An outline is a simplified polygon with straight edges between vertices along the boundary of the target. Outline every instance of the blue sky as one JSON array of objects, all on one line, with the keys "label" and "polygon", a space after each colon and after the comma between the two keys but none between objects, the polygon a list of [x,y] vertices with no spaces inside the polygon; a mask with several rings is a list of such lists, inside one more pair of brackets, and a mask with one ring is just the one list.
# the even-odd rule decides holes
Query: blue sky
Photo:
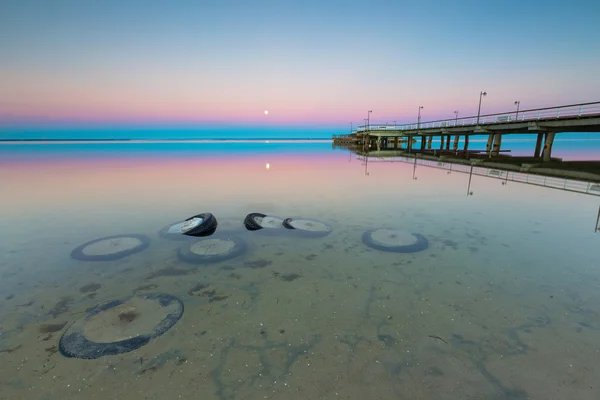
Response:
[{"label": "blue sky", "polygon": [[508,111],[515,100],[520,100],[522,109],[600,100],[600,52],[595,50],[600,42],[600,30],[597,26],[600,7],[597,2],[519,1],[490,2],[474,1],[381,1],[365,2],[343,1],[160,1],[3,1],[0,5],[0,30],[3,59],[0,70],[0,124],[15,126],[73,124],[92,127],[108,124],[183,124],[201,127],[232,124],[270,127],[281,126],[301,126],[310,129],[326,126],[333,131],[344,128],[349,122],[360,123],[367,109],[373,109],[372,121],[415,121],[417,107],[422,104],[424,121],[450,117],[457,108],[462,116],[475,114],[480,89],[489,92],[482,107],[482,113]]}]

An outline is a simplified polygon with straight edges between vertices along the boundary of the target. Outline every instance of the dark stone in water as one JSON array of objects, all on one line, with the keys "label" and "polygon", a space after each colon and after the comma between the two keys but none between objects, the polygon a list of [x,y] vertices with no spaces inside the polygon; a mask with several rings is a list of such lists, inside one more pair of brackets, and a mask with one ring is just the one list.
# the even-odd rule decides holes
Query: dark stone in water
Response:
[{"label": "dark stone in water", "polygon": [[201,296],[208,297],[214,296],[216,293],[216,289],[211,289],[213,290],[208,290],[201,293]]},{"label": "dark stone in water", "polygon": [[152,290],[158,287],[158,285],[154,284],[149,284],[151,285],[146,285],[140,286],[132,291],[135,294],[141,291],[150,290]]},{"label": "dark stone in water", "polygon": [[69,304],[71,303],[72,299],[71,297],[63,297],[48,313],[48,315],[52,315],[55,319],[58,315],[69,311]]},{"label": "dark stone in water", "polygon": [[63,327],[67,324],[66,320],[64,323],[56,324],[46,324],[40,325],[39,330],[40,333],[51,333],[59,331],[63,329]]},{"label": "dark stone in water", "polygon": [[190,274],[194,271],[190,269],[185,269],[173,267],[168,267],[166,268],[160,269],[150,274],[146,279],[152,279],[157,277],[166,276],[178,276]]},{"label": "dark stone in water", "polygon": [[453,248],[455,250],[459,249],[458,248],[458,243],[452,240],[444,240],[443,243],[446,246]]},{"label": "dark stone in water", "polygon": [[83,286],[78,290],[82,293],[88,293],[97,291],[102,285],[97,283],[92,283]]},{"label": "dark stone in water", "polygon": [[8,348],[0,350],[0,353],[11,353],[17,350],[23,346],[21,345],[17,345],[17,346],[12,348]]},{"label": "dark stone in water", "polygon": [[127,322],[131,322],[136,319],[139,315],[139,313],[134,310],[130,310],[130,311],[121,312],[119,315],[119,320],[122,321]]},{"label": "dark stone in water", "polygon": [[188,295],[191,296],[195,295],[195,292],[199,292],[199,291],[207,288],[211,285],[204,283],[198,283],[187,292]]},{"label": "dark stone in water", "polygon": [[287,282],[290,282],[296,279],[301,277],[302,276],[296,273],[290,273],[288,274],[283,274],[279,276],[279,278]]}]

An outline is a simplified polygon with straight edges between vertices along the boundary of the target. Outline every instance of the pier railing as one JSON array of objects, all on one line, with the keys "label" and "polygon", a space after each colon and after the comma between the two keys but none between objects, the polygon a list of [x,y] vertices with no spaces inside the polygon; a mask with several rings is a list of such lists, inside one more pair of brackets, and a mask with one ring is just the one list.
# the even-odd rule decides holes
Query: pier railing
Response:
[{"label": "pier railing", "polygon": [[392,130],[390,131],[425,129],[450,127],[469,126],[510,123],[526,121],[544,121],[571,118],[588,117],[586,116],[600,115],[600,102],[589,102],[576,104],[542,108],[522,110],[515,110],[507,112],[465,117],[413,123],[400,125],[380,124],[361,125],[357,127],[356,132],[367,131],[373,131]]}]

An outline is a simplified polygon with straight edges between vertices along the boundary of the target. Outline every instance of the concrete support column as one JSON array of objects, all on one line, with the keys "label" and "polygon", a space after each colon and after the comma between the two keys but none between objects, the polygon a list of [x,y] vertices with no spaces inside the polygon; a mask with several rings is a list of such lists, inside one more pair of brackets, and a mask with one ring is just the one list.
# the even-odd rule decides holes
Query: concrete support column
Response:
[{"label": "concrete support column", "polygon": [[455,135],[454,140],[453,146],[453,150],[458,150],[459,138],[460,138],[459,135]]},{"label": "concrete support column", "polygon": [[450,150],[450,145],[451,135],[447,135],[446,138],[446,150]]},{"label": "concrete support column", "polygon": [[394,149],[397,149],[398,147],[399,138],[397,137],[398,136],[394,137]]},{"label": "concrete support column", "polygon": [[493,141],[494,137],[494,134],[489,134],[488,140],[486,146],[486,155],[489,156],[491,151]]},{"label": "concrete support column", "polygon": [[469,140],[469,136],[467,135],[465,135],[464,148],[462,149],[466,151],[468,150]]},{"label": "concrete support column", "polygon": [[432,142],[433,136],[429,136],[428,139],[427,148],[430,149],[432,148]]},{"label": "concrete support column", "polygon": [[426,147],[426,138],[427,137],[423,136],[421,138],[421,148],[423,151]]},{"label": "concrete support column", "polygon": [[543,161],[545,162],[550,161],[551,157],[551,152],[554,139],[555,135],[555,132],[548,132],[546,135],[546,139],[543,150]]},{"label": "concrete support column", "polygon": [[537,136],[536,145],[534,153],[534,157],[537,158],[539,158],[541,153],[542,147],[542,145],[544,141],[544,135],[543,133],[539,133]]},{"label": "concrete support column", "polygon": [[409,153],[412,149],[412,143],[413,139],[412,136],[407,136],[407,150]]},{"label": "concrete support column", "polygon": [[499,153],[501,146],[502,134],[498,133],[497,132],[494,136],[494,141],[493,145],[492,156],[497,156],[501,153]]},{"label": "concrete support column", "polygon": [[443,150],[444,145],[444,141],[445,137],[446,136],[442,135],[440,137],[440,150]]}]

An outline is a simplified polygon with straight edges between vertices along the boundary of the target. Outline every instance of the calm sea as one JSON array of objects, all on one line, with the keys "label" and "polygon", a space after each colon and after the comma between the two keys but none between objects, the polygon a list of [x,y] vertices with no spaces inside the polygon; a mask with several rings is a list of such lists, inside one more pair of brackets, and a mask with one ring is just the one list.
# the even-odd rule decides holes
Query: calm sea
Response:
[{"label": "calm sea", "polygon": [[[37,141],[52,143],[58,140],[83,140],[88,139],[113,141],[117,140],[150,141],[205,141],[222,142],[199,147],[190,147],[183,143],[176,144],[170,143],[164,146],[154,146],[150,149],[145,146],[130,146],[123,149],[107,146],[101,147],[96,145],[92,147],[77,147],[77,154],[84,148],[86,152],[97,151],[103,154],[107,152],[142,152],[167,150],[181,152],[230,152],[232,148],[224,143],[225,139],[237,141],[262,141],[311,140],[316,141],[331,140],[332,135],[349,133],[342,129],[336,129],[328,126],[316,127],[206,127],[202,128],[182,127],[149,127],[127,128],[116,126],[92,129],[88,128],[62,128],[58,129],[42,128],[19,129],[7,127],[0,127],[0,146],[5,141]],[[556,136],[553,149],[553,156],[570,160],[575,159],[600,159],[600,136],[596,133],[561,133]],[[531,155],[535,147],[536,135],[503,135],[502,149],[509,149],[513,155]],[[470,138],[470,149],[485,149],[487,137],[475,135]],[[7,153],[14,153],[11,157],[20,157],[18,148],[0,149],[0,162],[7,157]],[[72,146],[65,147],[54,147],[52,153],[65,149],[71,153]],[[245,145],[235,147],[235,151],[246,151]],[[277,147],[272,145],[263,151],[276,151]],[[34,151],[36,147],[29,147],[26,152]],[[249,143],[247,150],[252,151],[253,145]],[[432,143],[440,143],[435,139]],[[44,155],[48,152],[44,151],[40,155]],[[460,140],[460,147],[464,142]]]},{"label": "calm sea", "polygon": [[[362,162],[347,150],[333,150],[330,142],[258,142],[244,143],[60,143],[0,144],[0,399],[411,399],[594,400],[600,398],[600,279],[599,234],[594,232],[600,197],[475,176],[471,180],[472,196],[465,196],[469,175],[418,166],[415,181],[413,165],[400,162]],[[172,225],[200,213],[213,213],[219,225],[212,236],[175,240],[164,235]],[[598,155],[599,141],[556,140],[554,156],[575,159]],[[243,221],[250,212],[297,221],[297,230],[279,227],[248,231]],[[505,139],[503,147],[529,154],[533,144]],[[373,243],[400,243],[414,252],[383,251]],[[119,259],[88,260],[120,250],[134,249]],[[322,227],[315,236],[303,235],[303,228]],[[87,242],[119,235],[93,244]]]}]

